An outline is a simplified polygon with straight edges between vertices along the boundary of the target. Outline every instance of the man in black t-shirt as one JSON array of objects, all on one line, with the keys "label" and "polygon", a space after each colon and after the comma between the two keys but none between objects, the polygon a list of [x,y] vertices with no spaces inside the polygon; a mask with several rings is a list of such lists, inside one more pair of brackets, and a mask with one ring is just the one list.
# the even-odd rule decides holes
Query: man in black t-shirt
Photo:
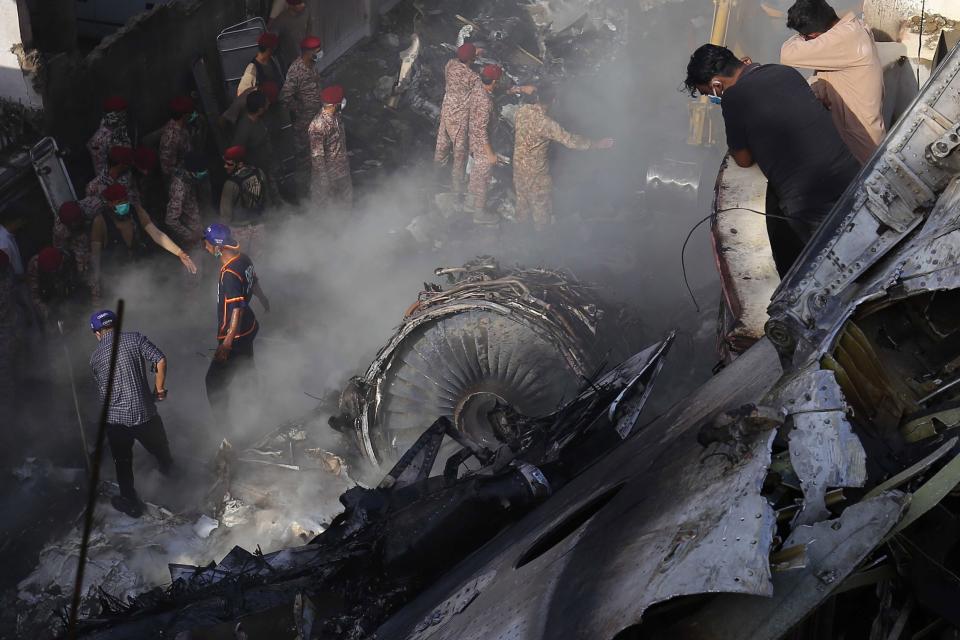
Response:
[{"label": "man in black t-shirt", "polygon": [[685,83],[692,95],[701,94],[722,107],[730,155],[739,166],[748,167],[756,163],[768,180],[767,213],[788,217],[786,222],[768,217],[768,229],[778,271],[785,274],[860,168],[839,135],[828,112],[816,98],[804,78],[793,68],[777,64],[761,65],[738,59],[728,48],[707,44],[696,50],[689,61]]},{"label": "man in black t-shirt", "polygon": [[235,241],[226,225],[215,223],[206,228],[203,235],[203,244],[208,253],[219,259],[221,266],[219,275],[217,311],[218,327],[217,334],[218,346],[205,378],[207,396],[216,420],[224,436],[231,432],[239,412],[234,410],[239,399],[231,394],[231,387],[236,386],[238,379],[246,378],[243,387],[251,387],[254,370],[253,344],[260,327],[250,304],[254,296],[258,297],[265,310],[270,311],[269,302],[260,288],[253,263],[247,256],[240,252],[240,244]]}]

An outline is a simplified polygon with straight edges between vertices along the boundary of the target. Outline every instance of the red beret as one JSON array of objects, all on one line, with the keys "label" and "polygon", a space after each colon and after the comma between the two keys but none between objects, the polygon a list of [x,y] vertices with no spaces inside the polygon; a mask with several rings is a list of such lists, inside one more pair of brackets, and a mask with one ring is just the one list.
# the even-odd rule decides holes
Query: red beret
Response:
[{"label": "red beret", "polygon": [[194,100],[188,96],[182,95],[174,98],[170,101],[169,107],[174,113],[181,114],[191,113],[194,109]]},{"label": "red beret", "polygon": [[121,184],[115,183],[105,188],[101,195],[104,200],[108,202],[113,202],[124,201],[128,199],[128,193],[126,188]]},{"label": "red beret", "polygon": [[110,96],[103,101],[103,110],[108,112],[113,111],[122,111],[128,109],[128,103],[123,97],[114,95],[115,96]]},{"label": "red beret", "polygon": [[277,83],[273,81],[264,81],[258,88],[271,103],[276,102],[277,98],[278,98],[280,89]]},{"label": "red beret", "polygon": [[342,86],[338,85],[331,85],[321,91],[321,99],[324,104],[338,104],[344,99],[344,90]]},{"label": "red beret", "polygon": [[307,36],[301,41],[300,46],[301,50],[307,50],[318,49],[322,47],[322,43],[319,37],[313,36]]},{"label": "red beret", "polygon": [[10,258],[8,254],[4,250],[0,250],[0,268],[5,268],[10,266]]},{"label": "red beret", "polygon": [[486,79],[491,80],[498,80],[502,77],[503,71],[501,67],[497,65],[489,64],[484,66],[481,72],[481,76]]},{"label": "red beret", "polygon": [[139,170],[147,172],[152,170],[157,166],[158,158],[156,151],[149,147],[141,146],[136,149],[134,153],[134,164]]},{"label": "red beret", "polygon": [[72,226],[78,224],[83,221],[83,213],[79,204],[75,201],[65,201],[59,208],[58,213],[58,217],[61,223],[67,226]]},{"label": "red beret", "polygon": [[277,47],[279,43],[279,36],[275,33],[267,31],[263,33],[258,37],[257,44],[266,48],[273,49]]},{"label": "red beret", "polygon": [[475,59],[477,51],[475,45],[471,43],[464,43],[457,49],[456,54],[457,58],[462,62],[468,63],[473,61]]},{"label": "red beret", "polygon": [[240,144],[235,146],[232,146],[226,149],[224,153],[224,160],[233,161],[243,161],[246,157],[246,148]]},{"label": "red beret", "polygon": [[109,149],[108,158],[112,163],[117,164],[134,165],[134,152],[132,148],[125,146],[114,146]]},{"label": "red beret", "polygon": [[37,260],[39,269],[42,272],[49,273],[56,272],[62,265],[64,258],[63,253],[57,248],[48,246],[40,250]]}]

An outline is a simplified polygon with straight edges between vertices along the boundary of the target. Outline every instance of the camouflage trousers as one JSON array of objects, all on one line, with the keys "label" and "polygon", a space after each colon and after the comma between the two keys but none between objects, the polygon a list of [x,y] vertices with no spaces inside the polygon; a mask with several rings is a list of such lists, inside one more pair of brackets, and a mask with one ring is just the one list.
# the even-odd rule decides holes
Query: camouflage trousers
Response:
[{"label": "camouflage trousers", "polygon": [[294,152],[297,159],[293,177],[294,185],[297,197],[305,197],[309,195],[311,184],[311,151],[308,130],[312,118],[304,120],[299,118],[292,123],[293,133],[293,142]]},{"label": "camouflage trousers", "polygon": [[319,179],[315,177],[312,184],[310,196],[310,207],[322,215],[328,215],[332,212],[336,213],[349,211],[353,204],[353,198],[352,177],[348,175],[336,178]]},{"label": "camouflage trousers", "polygon": [[468,187],[469,197],[466,203],[474,208],[478,212],[486,210],[487,199],[487,195],[494,164],[489,162],[485,156],[474,154],[473,161],[469,178],[469,185]]},{"label": "camouflage trousers", "polygon": [[549,175],[533,175],[514,169],[514,185],[517,198],[516,213],[516,222],[521,223],[532,221],[537,228],[541,228],[551,223],[553,214],[552,187],[552,181]]},{"label": "camouflage trousers", "polygon": [[255,223],[253,224],[240,224],[236,226],[231,226],[232,237],[239,243],[241,251],[252,259],[255,263],[263,254],[264,223]]},{"label": "camouflage trousers", "polygon": [[451,149],[453,154],[452,171],[452,188],[454,193],[464,193],[465,176],[468,154],[467,125],[465,119],[459,120],[448,118],[442,118],[440,124],[438,132],[434,160],[435,164],[445,166],[450,159]]}]

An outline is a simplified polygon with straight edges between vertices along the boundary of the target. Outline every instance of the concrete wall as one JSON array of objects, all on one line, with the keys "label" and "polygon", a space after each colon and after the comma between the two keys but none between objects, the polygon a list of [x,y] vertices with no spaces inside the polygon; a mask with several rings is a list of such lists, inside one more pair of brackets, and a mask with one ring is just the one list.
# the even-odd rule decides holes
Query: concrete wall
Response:
[{"label": "concrete wall", "polygon": [[[247,10],[246,3],[236,0],[182,0],[169,4],[161,5],[131,20],[125,27],[104,39],[96,49],[85,57],[65,54],[48,57],[44,94],[45,120],[47,128],[63,146],[79,148],[97,127],[101,113],[101,103],[106,96],[113,94],[123,95],[129,101],[131,114],[141,135],[157,128],[168,118],[167,104],[173,96],[190,91],[194,86],[190,68],[201,55],[212,61],[217,61],[216,37],[223,28],[241,21]],[[223,86],[220,78],[214,78],[215,85]],[[219,64],[211,64],[211,69],[218,70]]]},{"label": "concrete wall", "polygon": [[22,72],[19,58],[12,50],[23,42],[20,23],[20,13],[17,0],[0,0],[0,99],[25,106],[29,108],[38,108],[42,107],[40,97],[33,88],[31,82]]}]

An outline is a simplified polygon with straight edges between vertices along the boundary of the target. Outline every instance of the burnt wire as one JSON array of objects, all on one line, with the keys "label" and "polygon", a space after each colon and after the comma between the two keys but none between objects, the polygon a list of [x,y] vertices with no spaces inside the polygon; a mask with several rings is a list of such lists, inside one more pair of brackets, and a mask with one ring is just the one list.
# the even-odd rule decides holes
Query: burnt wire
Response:
[{"label": "burnt wire", "polygon": [[83,579],[93,521],[94,509],[98,493],[99,471],[103,453],[109,404],[114,384],[116,364],[118,354],[124,310],[124,302],[121,298],[117,304],[115,324],[113,328],[113,341],[111,345],[110,365],[98,427],[95,447],[91,464],[90,481],[76,577],[71,604],[67,633],[68,638],[72,640],[76,638]]},{"label": "burnt wire", "polygon": [[705,222],[709,220],[716,215],[733,210],[739,210],[752,212],[762,216],[767,217],[792,221],[796,221],[796,219],[781,215],[767,213],[754,209],[742,207],[728,207],[709,214],[697,222],[689,231],[683,243],[681,251],[681,264],[684,283],[687,291],[698,313],[702,311],[689,284],[685,263],[685,250],[689,241],[696,229]]}]

